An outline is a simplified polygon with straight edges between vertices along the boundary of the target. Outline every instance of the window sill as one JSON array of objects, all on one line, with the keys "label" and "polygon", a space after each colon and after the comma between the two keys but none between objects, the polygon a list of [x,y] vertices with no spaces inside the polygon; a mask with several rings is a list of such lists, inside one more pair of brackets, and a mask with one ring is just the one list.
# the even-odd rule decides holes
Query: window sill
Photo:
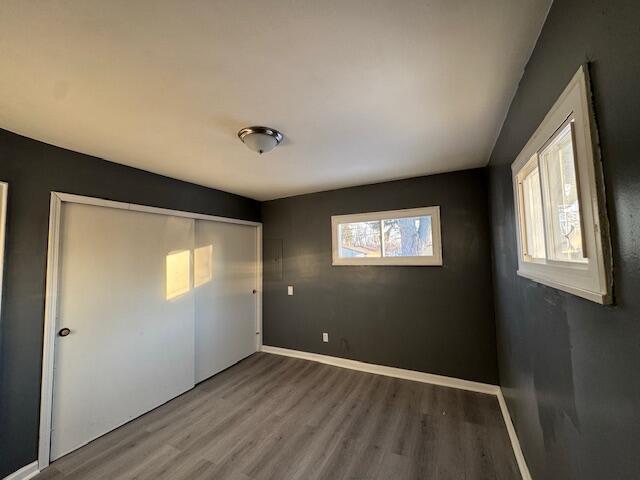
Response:
[{"label": "window sill", "polygon": [[606,305],[613,303],[610,295],[590,291],[570,286],[533,273],[518,270],[517,275],[553,288],[572,294],[599,304]]}]

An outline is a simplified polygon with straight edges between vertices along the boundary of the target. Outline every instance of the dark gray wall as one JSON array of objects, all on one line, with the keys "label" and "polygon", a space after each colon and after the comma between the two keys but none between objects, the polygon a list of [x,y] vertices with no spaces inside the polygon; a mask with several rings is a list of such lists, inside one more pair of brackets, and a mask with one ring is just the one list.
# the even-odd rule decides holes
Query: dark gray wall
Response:
[{"label": "dark gray wall", "polygon": [[[484,170],[466,171],[370,185],[299,196],[266,202],[262,205],[265,245],[264,318],[264,344],[307,351],[489,383],[497,383],[495,335],[493,316],[486,178]],[[331,215],[430,206],[441,206],[444,267],[397,266],[332,266]],[[282,279],[278,279],[278,271],[274,256],[282,244]],[[329,332],[330,343],[322,343],[322,332]],[[294,285],[294,296],[287,296],[287,285]]]},{"label": "dark gray wall", "polygon": [[[511,107],[490,161],[490,186],[496,314],[500,378],[526,458],[536,480],[580,479],[640,479],[640,245],[640,1],[621,1],[555,0]],[[589,60],[602,149],[609,217],[612,222],[615,306],[605,307],[516,276],[516,245],[510,165],[579,66]]]},{"label": "dark gray wall", "polygon": [[0,130],[0,180],[9,182],[8,216],[2,313],[0,321],[0,478],[35,460],[37,451],[46,260],[50,191],[59,191],[173,209],[253,220],[260,220],[259,203],[252,200],[142,171],[55,147]]}]

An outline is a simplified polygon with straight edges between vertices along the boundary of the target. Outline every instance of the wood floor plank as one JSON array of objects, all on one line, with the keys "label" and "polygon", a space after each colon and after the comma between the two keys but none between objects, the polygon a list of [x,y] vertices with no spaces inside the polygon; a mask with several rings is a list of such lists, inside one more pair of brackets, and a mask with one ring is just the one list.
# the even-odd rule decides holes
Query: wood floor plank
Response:
[{"label": "wood floor plank", "polygon": [[192,390],[54,462],[35,478],[39,480],[200,480],[390,480],[421,479],[512,480],[520,478],[515,460],[496,398],[492,396],[349,370],[299,359],[258,353],[198,385]]}]

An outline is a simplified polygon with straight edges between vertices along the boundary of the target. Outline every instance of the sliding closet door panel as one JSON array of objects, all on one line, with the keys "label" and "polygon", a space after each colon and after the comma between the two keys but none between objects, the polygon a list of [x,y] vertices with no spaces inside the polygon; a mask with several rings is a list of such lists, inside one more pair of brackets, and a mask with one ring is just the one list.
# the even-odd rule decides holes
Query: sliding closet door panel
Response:
[{"label": "sliding closet door panel", "polygon": [[194,242],[194,221],[190,219],[85,205],[65,204],[63,208],[60,235],[60,266],[57,329],[70,328],[70,335],[56,337],[53,395],[51,458],[55,459],[184,392],[194,386],[194,299],[191,281],[192,253]]},{"label": "sliding closet door panel", "polygon": [[232,365],[256,351],[256,295],[254,291],[257,285],[257,233],[255,227],[227,223],[197,220],[196,225],[196,248],[194,254],[194,283],[196,314],[196,382],[201,381]]}]

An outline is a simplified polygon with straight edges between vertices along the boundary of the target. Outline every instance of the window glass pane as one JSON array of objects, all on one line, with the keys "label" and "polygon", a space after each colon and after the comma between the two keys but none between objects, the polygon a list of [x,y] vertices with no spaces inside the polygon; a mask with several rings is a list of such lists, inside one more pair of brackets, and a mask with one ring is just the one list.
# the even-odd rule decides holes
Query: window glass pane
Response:
[{"label": "window glass pane", "polygon": [[369,221],[365,222],[348,223],[339,225],[339,256],[342,258],[355,257],[381,257],[380,232],[380,221]]},{"label": "window glass pane", "polygon": [[387,219],[383,220],[383,238],[384,246],[383,251],[385,257],[433,256],[433,250],[431,220],[431,216],[421,216],[419,217],[410,217],[395,219]]},{"label": "window glass pane", "polygon": [[577,262],[585,262],[583,251],[580,212],[574,156],[571,124],[567,124],[540,154],[543,170],[546,174],[545,179],[545,199],[547,203],[549,258],[555,260]]},{"label": "window glass pane", "polygon": [[525,222],[525,231],[526,253],[531,257],[537,259],[545,259],[545,246],[544,233],[543,210],[539,171],[537,166],[522,180],[522,192]]}]

